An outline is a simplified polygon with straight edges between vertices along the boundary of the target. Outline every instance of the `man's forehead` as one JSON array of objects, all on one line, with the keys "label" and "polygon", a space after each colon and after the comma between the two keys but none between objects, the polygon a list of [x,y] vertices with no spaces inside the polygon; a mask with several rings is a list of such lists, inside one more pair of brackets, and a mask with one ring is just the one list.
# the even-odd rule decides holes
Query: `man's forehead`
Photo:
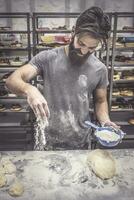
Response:
[{"label": "man's forehead", "polygon": [[91,35],[77,35],[79,36],[76,35],[77,40],[83,42],[89,42],[98,43],[100,40],[92,37]]}]

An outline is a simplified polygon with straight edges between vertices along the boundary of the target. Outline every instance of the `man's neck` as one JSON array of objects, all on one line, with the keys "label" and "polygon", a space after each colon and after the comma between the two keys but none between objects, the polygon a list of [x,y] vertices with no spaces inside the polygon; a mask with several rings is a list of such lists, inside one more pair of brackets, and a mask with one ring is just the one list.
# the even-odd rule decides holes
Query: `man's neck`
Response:
[{"label": "man's neck", "polygon": [[66,45],[64,48],[66,56],[70,55],[69,54],[69,45]]}]

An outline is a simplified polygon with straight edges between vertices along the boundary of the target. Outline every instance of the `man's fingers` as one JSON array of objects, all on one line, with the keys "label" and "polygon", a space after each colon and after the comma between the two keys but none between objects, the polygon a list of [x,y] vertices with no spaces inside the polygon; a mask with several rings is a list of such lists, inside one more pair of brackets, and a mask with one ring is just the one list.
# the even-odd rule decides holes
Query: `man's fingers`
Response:
[{"label": "man's fingers", "polygon": [[117,128],[120,128],[120,126],[119,126],[113,122],[111,122],[110,125]]},{"label": "man's fingers", "polygon": [[112,126],[117,129],[120,129],[120,126],[119,126],[113,122],[107,122],[106,121],[105,126]]},{"label": "man's fingers", "polygon": [[34,99],[34,100],[29,98],[27,99],[28,103],[32,109],[34,113],[37,118],[40,117],[43,119],[47,117],[49,118],[50,116],[50,112],[46,101],[43,96],[43,99],[42,97],[39,99]]},{"label": "man's fingers", "polygon": [[35,112],[36,118],[40,118],[41,116],[40,110],[39,109],[37,105],[35,108]]},{"label": "man's fingers", "polygon": [[33,111],[36,117],[36,110],[34,106],[32,105],[30,105],[30,106]]},{"label": "man's fingers", "polygon": [[39,113],[42,119],[46,118],[46,112],[43,107],[43,104],[37,106],[38,108]]},{"label": "man's fingers", "polygon": [[45,110],[46,115],[49,119],[50,116],[50,113],[47,103],[43,103],[43,105],[42,105],[44,110]]},{"label": "man's fingers", "polygon": [[38,106],[39,105],[30,105],[30,106],[32,109],[36,117],[36,118],[41,117],[42,119],[42,114]]}]

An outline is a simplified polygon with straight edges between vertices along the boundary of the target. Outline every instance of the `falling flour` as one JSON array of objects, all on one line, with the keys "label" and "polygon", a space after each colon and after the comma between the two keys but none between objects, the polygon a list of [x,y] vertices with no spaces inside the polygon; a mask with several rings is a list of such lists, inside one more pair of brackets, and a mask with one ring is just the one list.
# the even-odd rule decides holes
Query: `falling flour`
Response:
[{"label": "falling flour", "polygon": [[36,120],[35,127],[35,131],[34,135],[35,141],[34,149],[37,150],[44,150],[44,148],[46,144],[46,137],[45,130],[46,128],[49,124],[47,118],[46,119],[42,119],[38,117]]}]

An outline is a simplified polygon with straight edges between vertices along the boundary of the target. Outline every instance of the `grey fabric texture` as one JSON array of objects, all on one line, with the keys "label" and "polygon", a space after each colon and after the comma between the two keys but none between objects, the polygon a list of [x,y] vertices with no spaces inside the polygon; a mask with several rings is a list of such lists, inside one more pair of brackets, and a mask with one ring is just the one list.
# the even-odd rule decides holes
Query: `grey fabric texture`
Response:
[{"label": "grey fabric texture", "polygon": [[90,146],[90,135],[91,131],[83,126],[84,120],[90,120],[89,108],[90,106],[90,98],[94,91],[99,88],[106,88],[108,84],[108,80],[107,69],[105,65],[92,54],[89,57],[86,61],[82,66],[76,66],[72,65],[68,57],[65,52],[65,47],[60,47],[50,50],[41,52],[31,59],[30,64],[38,68],[41,76],[43,77],[43,94],[49,106],[50,112],[49,126],[45,132],[47,133],[47,147],[53,149],[57,147],[61,148],[66,146],[66,149],[79,149],[85,148],[86,145]]}]

